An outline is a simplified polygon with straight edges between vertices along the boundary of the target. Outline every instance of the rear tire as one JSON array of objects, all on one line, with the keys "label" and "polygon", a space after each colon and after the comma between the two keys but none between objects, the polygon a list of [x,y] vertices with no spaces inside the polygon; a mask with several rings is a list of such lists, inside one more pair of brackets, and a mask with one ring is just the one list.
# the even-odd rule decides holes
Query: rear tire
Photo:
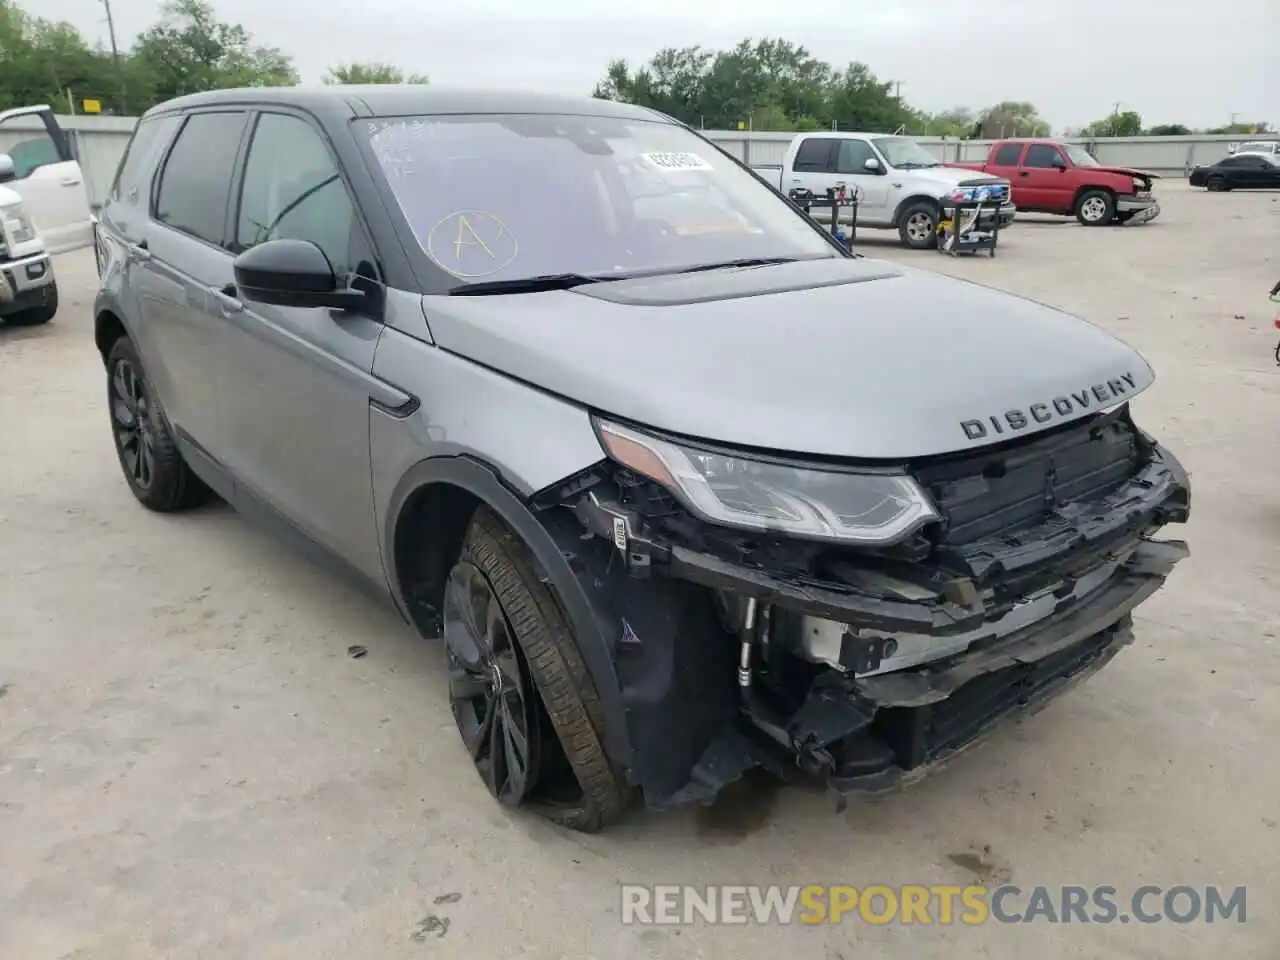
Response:
[{"label": "rear tire", "polygon": [[55,316],[59,307],[57,287],[55,283],[51,288],[47,301],[42,305],[25,309],[4,318],[3,322],[9,326],[32,326],[44,324],[52,320]]},{"label": "rear tire", "polygon": [[921,250],[937,248],[937,230],[939,214],[937,206],[927,201],[916,201],[907,206],[901,213],[899,219],[899,232],[902,245],[910,249]]},{"label": "rear tire", "polygon": [[1109,191],[1095,189],[1086,191],[1078,198],[1075,211],[1078,221],[1085,226],[1100,226],[1108,223],[1115,217],[1115,198]]},{"label": "rear tire", "polygon": [[127,337],[119,337],[107,354],[107,382],[108,404],[117,456],[126,480],[136,499],[148,509],[159,512],[174,512],[197,506],[210,498],[210,491],[192,471],[181,456],[164,413],[151,389],[135,347]]},{"label": "rear tire", "polygon": [[[583,832],[596,832],[620,818],[631,801],[631,791],[605,754],[601,738],[603,719],[597,692],[583,662],[570,627],[550,590],[540,579],[528,549],[491,511],[481,506],[472,518],[459,557],[451,572],[444,602],[444,644],[450,667],[450,695],[456,720],[483,780],[498,801],[509,806],[523,804],[554,823]],[[504,693],[497,715],[499,724],[513,719],[531,733],[530,742],[541,734],[541,748],[525,751],[530,770],[517,791],[508,781],[506,790],[493,773],[493,750],[486,761],[474,747],[474,717],[486,713],[470,707],[486,694],[476,694],[474,684],[487,670],[474,668],[477,651],[491,674],[496,669],[500,678],[489,687],[488,697]],[[535,695],[538,721],[524,705],[517,707],[511,693]],[[518,656],[503,657],[500,649],[511,640]],[[558,772],[564,774],[560,790],[552,782]],[[511,666],[519,667],[519,677],[509,678]],[[522,765],[502,761],[507,770]]]}]

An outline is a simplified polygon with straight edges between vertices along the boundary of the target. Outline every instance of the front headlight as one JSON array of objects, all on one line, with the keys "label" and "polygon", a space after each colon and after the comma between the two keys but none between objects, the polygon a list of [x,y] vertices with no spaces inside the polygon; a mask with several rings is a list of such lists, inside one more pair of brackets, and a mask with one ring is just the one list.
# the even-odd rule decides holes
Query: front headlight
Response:
[{"label": "front headlight", "polygon": [[605,451],[617,463],[662,485],[694,513],[708,522],[746,530],[767,531],[809,539],[875,546],[895,543],[940,516],[924,492],[913,479],[901,474],[811,468],[697,449],[654,437],[611,422],[595,421]]},{"label": "front headlight", "polygon": [[12,246],[28,242],[34,239],[36,235],[34,226],[26,215],[23,205],[21,203],[0,208],[0,215],[2,215],[4,232]]}]

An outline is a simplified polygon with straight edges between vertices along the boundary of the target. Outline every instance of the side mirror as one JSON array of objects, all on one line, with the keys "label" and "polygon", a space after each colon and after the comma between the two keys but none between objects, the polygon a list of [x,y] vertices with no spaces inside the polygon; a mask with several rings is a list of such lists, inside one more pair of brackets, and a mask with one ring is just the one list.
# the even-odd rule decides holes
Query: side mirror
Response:
[{"label": "side mirror", "polygon": [[870,172],[877,173],[882,172],[882,167],[880,161],[876,158],[872,157],[864,160],[863,168]]},{"label": "side mirror", "polygon": [[1067,168],[1067,163],[1059,157],[1052,162],[1052,166],[1059,170],[1060,172],[1064,172]]},{"label": "side mirror", "polygon": [[15,165],[11,157],[6,153],[0,153],[0,183],[8,182],[17,179]]},{"label": "side mirror", "polygon": [[324,252],[313,242],[291,239],[280,239],[259,244],[240,254],[233,263],[236,285],[245,299],[266,304],[303,308],[354,309],[364,302],[366,295],[358,290],[340,287],[332,266]]}]

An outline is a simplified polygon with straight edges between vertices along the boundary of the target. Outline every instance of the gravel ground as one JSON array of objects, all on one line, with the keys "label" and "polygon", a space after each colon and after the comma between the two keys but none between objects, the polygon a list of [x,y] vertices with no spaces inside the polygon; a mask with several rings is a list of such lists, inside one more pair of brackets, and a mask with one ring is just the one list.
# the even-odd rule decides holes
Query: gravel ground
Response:
[{"label": "gravel ground", "polygon": [[[1280,726],[1280,454],[1280,379],[1267,292],[1280,274],[1280,193],[1199,194],[1174,183],[1162,189],[1165,215],[1144,228],[1084,229],[1071,222],[1019,220],[992,261],[907,253],[871,233],[869,252],[1005,288],[1076,312],[1125,338],[1150,358],[1160,379],[1134,406],[1140,420],[1179,454],[1193,474],[1192,556],[1141,613],[1137,643],[1095,678],[902,796],[838,813],[821,793],[750,782],[711,808],[635,817],[602,836],[570,835],[492,804],[462,750],[447,707],[439,651],[396,619],[218,507],[175,518],[149,514],[132,501],[111,452],[101,367],[91,342],[92,258],[86,251],[59,260],[63,310],[47,328],[0,332],[0,958],[387,958],[503,956],[541,958],[943,958],[1272,958],[1280,955],[1280,769],[1273,763]],[[1247,923],[929,926],[884,925],[635,927],[621,925],[619,883],[941,884],[1114,885],[1122,898],[1141,884],[1248,885]],[[352,642],[369,648],[363,660],[346,657]]]}]

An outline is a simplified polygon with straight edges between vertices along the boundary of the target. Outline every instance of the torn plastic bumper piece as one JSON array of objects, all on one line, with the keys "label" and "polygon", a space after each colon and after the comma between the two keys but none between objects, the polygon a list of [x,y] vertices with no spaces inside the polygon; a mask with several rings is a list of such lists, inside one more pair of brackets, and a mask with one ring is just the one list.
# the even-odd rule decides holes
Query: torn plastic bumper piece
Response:
[{"label": "torn plastic bumper piece", "polygon": [[977,645],[949,659],[891,673],[857,679],[833,672],[818,677],[805,702],[786,724],[795,754],[788,762],[773,745],[746,733],[728,731],[712,744],[694,770],[689,784],[670,804],[695,800],[709,801],[721,787],[757,764],[781,773],[813,766],[814,758],[831,757],[824,779],[838,794],[875,797],[918,780],[984,739],[1004,720],[1035,713],[1057,695],[1100,669],[1132,640],[1132,611],[1160,588],[1175,564],[1189,554],[1185,542],[1143,540],[1109,583],[1084,600],[1022,630],[985,645]]}]

